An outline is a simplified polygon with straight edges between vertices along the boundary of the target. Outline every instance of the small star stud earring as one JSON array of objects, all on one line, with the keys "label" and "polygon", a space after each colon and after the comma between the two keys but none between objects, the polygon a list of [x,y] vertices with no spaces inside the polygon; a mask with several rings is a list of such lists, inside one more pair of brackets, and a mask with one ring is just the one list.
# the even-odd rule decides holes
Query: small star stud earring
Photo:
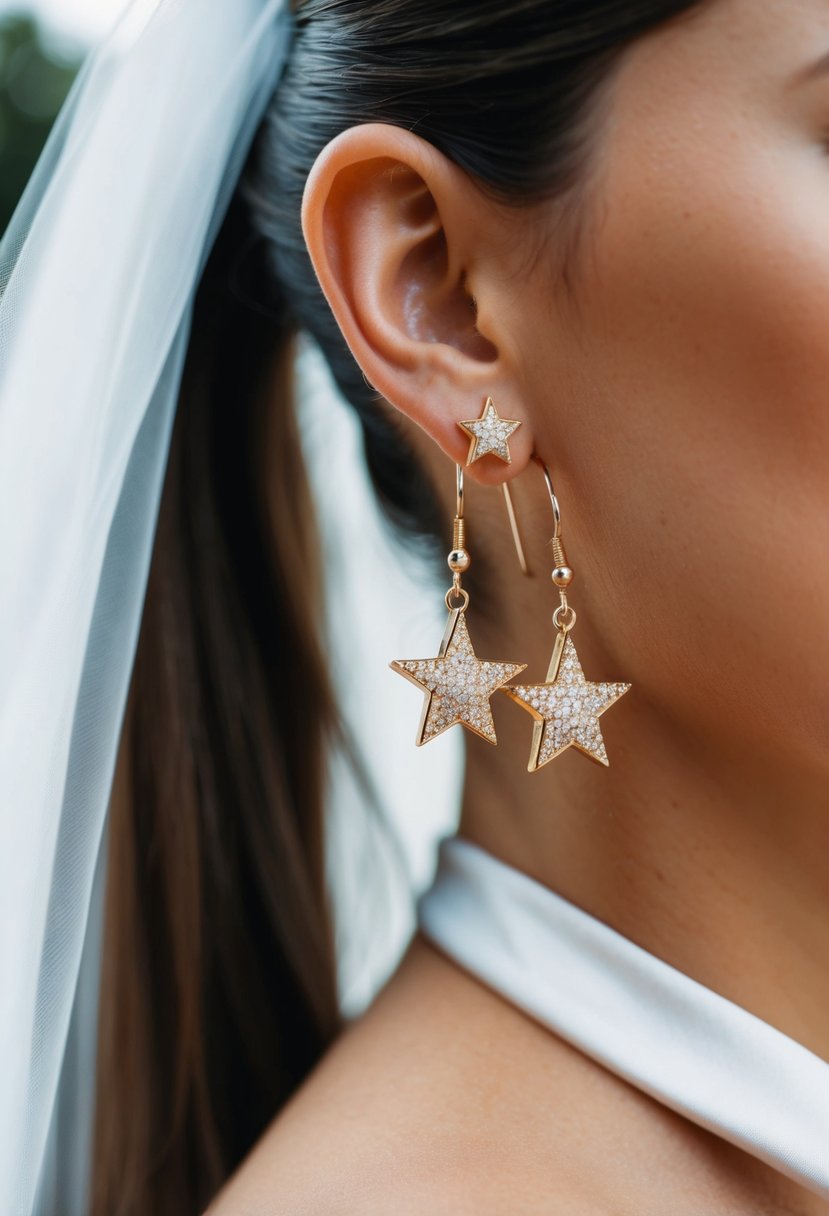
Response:
[{"label": "small star stud earring", "polygon": [[508,464],[512,462],[507,441],[521,424],[520,420],[500,418],[491,397],[487,397],[480,418],[462,421],[457,424],[470,438],[470,446],[466,464],[469,465],[487,454],[492,454]]}]

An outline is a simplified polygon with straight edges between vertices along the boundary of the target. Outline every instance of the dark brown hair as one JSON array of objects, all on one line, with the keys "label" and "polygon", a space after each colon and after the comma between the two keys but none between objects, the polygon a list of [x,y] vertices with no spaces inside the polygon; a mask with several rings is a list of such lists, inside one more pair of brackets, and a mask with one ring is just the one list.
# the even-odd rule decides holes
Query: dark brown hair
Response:
[{"label": "dark brown hair", "polygon": [[353,361],[319,290],[298,224],[302,189],[316,155],[341,129],[370,120],[401,124],[433,143],[496,197],[516,206],[573,191],[585,179],[600,95],[628,42],[699,4],[692,0],[304,0],[297,8],[295,43],[200,283],[167,472],[111,811],[91,1210],[94,1216],[197,1216],[340,1031],[334,941],[325,875],[323,802],[327,748],[340,729],[320,640],[322,585],[313,519],[290,392],[291,337],[301,328],[315,337],[363,426],[367,462],[386,512],[413,535],[434,530],[435,508],[428,482]]}]

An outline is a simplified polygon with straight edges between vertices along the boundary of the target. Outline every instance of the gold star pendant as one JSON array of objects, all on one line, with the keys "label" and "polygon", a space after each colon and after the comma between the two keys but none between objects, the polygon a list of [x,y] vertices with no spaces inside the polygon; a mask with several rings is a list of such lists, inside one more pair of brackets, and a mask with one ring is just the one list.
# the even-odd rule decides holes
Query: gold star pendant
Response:
[{"label": "gold star pendant", "polygon": [[417,660],[394,660],[390,666],[425,691],[426,695],[416,741],[418,746],[437,736],[456,723],[460,723],[490,742],[497,743],[489,700],[494,692],[525,668],[527,664],[520,664],[479,660],[475,654],[469,637],[463,609],[452,609],[450,614],[437,657]]},{"label": "gold star pendant", "polygon": [[631,688],[631,683],[594,683],[586,680],[569,631],[558,634],[545,683],[526,686],[518,685],[502,688],[504,692],[531,714],[535,720],[528,770],[532,772],[550,761],[572,745],[597,762],[609,767],[609,762],[598,721],[600,715]]},{"label": "gold star pendant", "polygon": [[521,424],[520,420],[500,419],[492,399],[487,397],[481,416],[477,419],[461,421],[457,425],[469,435],[471,441],[467,461],[467,466],[490,452],[506,463],[512,463],[507,440]]}]

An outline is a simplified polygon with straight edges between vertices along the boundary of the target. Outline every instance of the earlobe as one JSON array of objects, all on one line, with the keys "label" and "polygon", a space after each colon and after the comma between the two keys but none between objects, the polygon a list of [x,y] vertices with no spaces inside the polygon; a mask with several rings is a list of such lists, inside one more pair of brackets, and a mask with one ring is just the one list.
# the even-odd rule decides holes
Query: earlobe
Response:
[{"label": "earlobe", "polygon": [[[457,424],[477,414],[488,395],[509,405],[506,414],[523,420],[507,332],[481,334],[477,324],[476,297],[498,290],[498,224],[491,205],[465,173],[416,134],[388,124],[366,124],[344,131],[322,150],[305,185],[302,214],[303,233],[319,282],[348,345],[371,385],[426,431],[454,461],[465,463],[470,439]],[[533,447],[529,424],[516,433],[510,469],[495,459],[479,460],[469,474],[483,481],[497,482],[522,470]]]}]

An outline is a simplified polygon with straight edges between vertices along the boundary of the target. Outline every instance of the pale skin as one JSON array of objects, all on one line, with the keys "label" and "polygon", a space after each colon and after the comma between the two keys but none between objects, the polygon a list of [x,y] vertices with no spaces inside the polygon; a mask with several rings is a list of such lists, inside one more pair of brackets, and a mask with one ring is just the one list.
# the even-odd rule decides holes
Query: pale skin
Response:
[{"label": "pale skin", "polygon": [[[829,403],[829,74],[803,75],[829,48],[829,8],[824,0],[716,0],[633,44],[615,78],[583,197],[569,287],[558,272],[569,230],[558,201],[515,212],[486,200],[462,171],[412,132],[375,124],[349,129],[323,149],[306,186],[302,224],[315,269],[343,333],[370,382],[402,415],[452,514],[454,461],[464,462],[469,443],[457,426],[490,394],[504,416],[520,419],[509,467],[489,456],[467,470],[470,549],[485,556],[486,581],[470,581],[469,627],[478,655],[529,663],[525,676],[543,680],[553,640],[549,508],[533,451],[552,467],[574,579],[570,600],[579,615],[573,635],[588,679],[630,681],[633,689],[600,719],[611,763],[607,770],[573,749],[529,775],[530,718],[500,693],[493,699],[498,747],[470,736],[461,832],[829,1061]],[[400,967],[367,1013],[347,1030],[210,1208],[214,1216],[317,1213],[547,1214],[828,1213],[829,1203],[671,1112],[577,1052],[415,937]],[[510,481],[539,578],[521,578],[496,488]]]}]

